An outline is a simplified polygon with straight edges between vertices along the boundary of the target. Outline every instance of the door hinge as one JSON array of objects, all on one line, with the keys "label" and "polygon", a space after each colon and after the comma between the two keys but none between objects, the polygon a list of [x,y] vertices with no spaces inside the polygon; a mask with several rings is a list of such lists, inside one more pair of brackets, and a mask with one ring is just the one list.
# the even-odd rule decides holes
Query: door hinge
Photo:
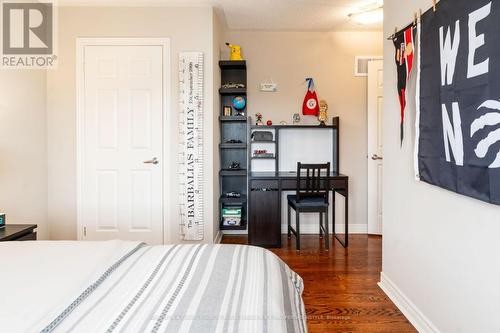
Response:
[{"label": "door hinge", "polygon": [[83,228],[83,234],[84,238],[85,238],[87,234],[87,229],[85,225]]}]

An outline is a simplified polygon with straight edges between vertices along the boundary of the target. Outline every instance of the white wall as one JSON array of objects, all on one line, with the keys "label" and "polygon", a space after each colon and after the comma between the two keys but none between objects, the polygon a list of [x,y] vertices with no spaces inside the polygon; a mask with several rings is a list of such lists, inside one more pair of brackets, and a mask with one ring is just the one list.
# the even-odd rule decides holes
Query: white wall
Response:
[{"label": "white wall", "polygon": [[[366,232],[367,216],[367,83],[366,77],[354,77],[354,56],[359,55],[382,55],[382,32],[294,32],[230,31],[225,34],[226,41],[241,45],[248,69],[248,105],[249,115],[255,119],[254,114],[258,112],[263,114],[264,121],[272,120],[275,125],[284,120],[291,124],[293,113],[301,113],[303,99],[307,88],[305,82],[306,77],[314,77],[319,99],[327,100],[329,107],[329,118],[339,115],[341,128],[340,147],[340,171],[350,176],[349,211],[350,224],[357,225],[357,229]],[[271,80],[278,84],[278,93],[264,93],[259,91],[259,84]],[[317,117],[302,116],[304,123],[318,124]],[[317,217],[314,221],[313,231],[317,233]],[[323,149],[328,149],[326,144]]]},{"label": "white wall", "polygon": [[214,183],[214,155],[211,151],[215,129],[213,113],[214,79],[213,25],[214,26],[213,9],[208,7],[173,8],[159,7],[142,8],[138,7],[59,7],[59,68],[49,71],[47,80],[48,140],[48,216],[50,223],[50,239],[75,239],[77,234],[76,209],[76,130],[75,45],[77,37],[169,37],[171,41],[171,67],[172,83],[170,107],[172,114],[170,131],[166,144],[173,146],[173,155],[168,157],[172,173],[167,175],[172,186],[171,203],[168,208],[169,232],[170,236],[167,242],[177,242],[179,238],[177,155],[178,135],[178,59],[179,51],[202,51],[205,55],[205,107],[206,113],[204,131],[206,152],[205,163],[206,188],[205,215],[205,242],[212,242],[214,238],[213,218],[215,214],[213,205],[215,193],[210,189]]},{"label": "white wall", "polygon": [[38,239],[44,239],[48,236],[47,217],[47,168],[46,117],[46,72],[39,70],[0,70],[0,211],[6,213],[7,223],[12,224],[38,224]]},{"label": "white wall", "polygon": [[[396,70],[393,58],[394,49],[391,41],[384,41],[385,60],[384,87],[384,169],[383,284],[389,288],[394,287],[400,291],[400,296],[413,304],[413,311],[405,310],[409,319],[419,318],[418,325],[422,332],[500,332],[500,318],[498,314],[500,295],[500,243],[498,239],[500,232],[500,207],[478,201],[435,187],[415,181],[413,175],[413,155],[415,108],[414,97],[415,83],[410,84],[410,91],[406,132],[408,138],[403,147],[399,147],[399,110],[396,86]],[[414,0],[401,5],[401,1],[385,0],[384,5],[384,36],[390,36],[395,26],[402,27],[408,23],[419,8],[428,9],[431,3],[427,0]],[[406,303],[408,310],[412,307]]]}]

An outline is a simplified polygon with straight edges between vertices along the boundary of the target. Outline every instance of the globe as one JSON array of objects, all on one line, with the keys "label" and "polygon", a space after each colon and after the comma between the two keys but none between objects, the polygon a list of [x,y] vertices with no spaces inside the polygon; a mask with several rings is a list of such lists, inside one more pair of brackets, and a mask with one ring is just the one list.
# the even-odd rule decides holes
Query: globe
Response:
[{"label": "globe", "polygon": [[233,107],[238,110],[240,110],[244,109],[246,105],[246,101],[244,97],[240,96],[236,96],[232,101]]}]

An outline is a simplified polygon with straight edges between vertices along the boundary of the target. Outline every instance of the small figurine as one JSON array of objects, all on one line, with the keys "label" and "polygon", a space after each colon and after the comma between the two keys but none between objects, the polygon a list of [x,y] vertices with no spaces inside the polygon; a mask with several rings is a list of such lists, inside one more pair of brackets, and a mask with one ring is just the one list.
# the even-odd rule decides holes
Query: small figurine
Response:
[{"label": "small figurine", "polygon": [[224,89],[232,89],[239,88],[237,89],[245,88],[245,84],[238,83],[234,83],[230,82],[229,83],[223,84],[222,87]]},{"label": "small figurine", "polygon": [[225,143],[233,144],[238,143],[242,143],[242,141],[237,139],[229,139],[231,140],[226,140]]},{"label": "small figurine", "polygon": [[240,170],[241,166],[240,168],[240,164],[241,163],[237,162],[234,161],[230,163],[228,167],[229,170]]},{"label": "small figurine", "polygon": [[280,125],[284,126],[287,125],[287,122],[283,120],[283,121],[280,122]]},{"label": "small figurine", "polygon": [[319,112],[318,119],[320,122],[320,126],[326,126],[326,123],[328,119],[327,110],[328,112],[328,105],[326,101],[325,100],[321,100],[319,103]]},{"label": "small figurine", "polygon": [[256,125],[260,125],[259,126],[263,125],[262,118],[263,117],[261,113],[257,113],[255,114],[256,118]]},{"label": "small figurine", "polygon": [[234,191],[229,191],[231,192],[226,192],[225,195],[226,198],[240,198],[241,196],[242,195],[238,192]]},{"label": "small figurine", "polygon": [[266,122],[267,126],[272,126],[272,124],[273,124],[271,120],[269,120]]},{"label": "small figurine", "polygon": [[293,116],[293,124],[298,124],[300,122],[301,118],[299,113],[295,113]]},{"label": "small figurine", "polygon": [[228,43],[225,44],[230,48],[230,61],[239,61],[244,60],[241,55],[241,48],[239,45],[235,45]]}]

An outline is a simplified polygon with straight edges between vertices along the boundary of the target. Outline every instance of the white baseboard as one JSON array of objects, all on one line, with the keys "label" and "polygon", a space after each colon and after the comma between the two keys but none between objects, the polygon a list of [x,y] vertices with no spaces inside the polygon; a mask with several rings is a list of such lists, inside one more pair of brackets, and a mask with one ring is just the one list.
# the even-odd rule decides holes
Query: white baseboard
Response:
[{"label": "white baseboard", "polygon": [[[367,224],[349,224],[349,234],[368,234],[368,228]],[[300,229],[301,234],[319,234],[319,224],[301,224],[301,231]],[[222,231],[222,234],[235,235],[245,235],[249,233],[245,230],[239,231]],[[281,229],[283,234],[287,234],[287,224],[282,224]],[[343,230],[344,226],[343,224],[336,224],[336,231]],[[332,231],[332,227],[330,224],[330,234]]]},{"label": "white baseboard", "polygon": [[381,273],[381,280],[378,284],[379,286],[399,309],[417,330],[418,332],[423,333],[441,333],[432,323],[416,306],[382,271]]},{"label": "white baseboard", "polygon": [[221,243],[223,235],[223,232],[220,230],[219,229],[216,235],[214,240],[214,244],[218,244]]},{"label": "white baseboard", "polygon": [[[300,234],[319,234],[319,223],[311,224],[302,224],[301,222],[300,229]],[[367,224],[349,224],[349,234],[367,234],[368,230]],[[338,231],[344,230],[344,224],[335,224],[335,230]],[[287,224],[282,224],[281,229],[283,234],[287,234]],[[332,233],[332,224],[328,227],[330,228],[329,232]],[[292,228],[294,225],[292,222]]]}]

